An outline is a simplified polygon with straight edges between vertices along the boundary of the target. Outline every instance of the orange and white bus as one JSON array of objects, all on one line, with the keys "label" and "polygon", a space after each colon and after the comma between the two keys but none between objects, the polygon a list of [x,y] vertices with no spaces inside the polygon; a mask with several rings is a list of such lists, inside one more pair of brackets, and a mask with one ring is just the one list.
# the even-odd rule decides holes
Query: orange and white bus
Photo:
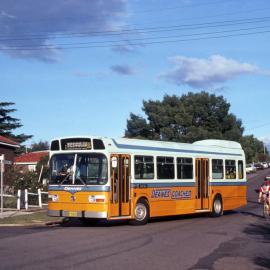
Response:
[{"label": "orange and white bus", "polygon": [[50,177],[48,215],[52,216],[81,218],[85,222],[95,221],[99,219],[115,220],[120,219],[129,219],[132,224],[145,224],[152,217],[208,212],[213,216],[221,216],[224,211],[234,209],[246,205],[246,190],[245,155],[241,145],[236,142],[220,140],[204,140],[195,142],[191,144],[170,142],[121,138],[117,139],[98,137],[72,137],[55,139],[51,142],[50,155]]}]

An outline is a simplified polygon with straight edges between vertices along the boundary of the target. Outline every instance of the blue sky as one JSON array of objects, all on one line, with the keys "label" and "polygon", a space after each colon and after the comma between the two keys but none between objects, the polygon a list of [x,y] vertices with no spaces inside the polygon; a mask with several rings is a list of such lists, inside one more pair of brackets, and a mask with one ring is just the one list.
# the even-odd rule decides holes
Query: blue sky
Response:
[{"label": "blue sky", "polygon": [[0,0],[0,55],[1,101],[11,101],[16,103],[15,107],[18,111],[12,115],[22,120],[23,127],[15,132],[35,135],[28,143],[51,139],[59,136],[80,135],[97,135],[113,137],[123,136],[130,112],[141,114],[142,100],[162,99],[165,94],[181,95],[190,91],[195,92],[204,90],[219,95],[223,95],[231,105],[231,112],[241,119],[246,130],[244,134],[251,134],[270,143],[270,52],[269,48],[270,34],[270,2],[266,0],[183,0],[173,1],[157,0],[142,1],[115,0],[109,1],[91,0],[57,0],[53,1],[33,0],[17,1]]}]

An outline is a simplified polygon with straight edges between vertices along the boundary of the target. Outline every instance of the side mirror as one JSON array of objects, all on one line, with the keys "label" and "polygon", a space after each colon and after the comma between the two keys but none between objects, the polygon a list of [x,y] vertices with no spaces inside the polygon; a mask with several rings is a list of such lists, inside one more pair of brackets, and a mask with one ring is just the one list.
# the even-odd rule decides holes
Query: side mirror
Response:
[{"label": "side mirror", "polygon": [[117,168],[118,166],[118,161],[117,157],[112,157],[111,161],[112,167],[113,168]]}]

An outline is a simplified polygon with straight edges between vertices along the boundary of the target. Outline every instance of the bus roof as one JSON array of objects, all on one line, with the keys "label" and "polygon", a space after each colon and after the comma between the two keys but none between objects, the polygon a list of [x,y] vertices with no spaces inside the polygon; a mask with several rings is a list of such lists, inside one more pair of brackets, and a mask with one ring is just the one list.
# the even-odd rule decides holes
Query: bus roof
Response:
[{"label": "bus roof", "polygon": [[213,155],[225,155],[240,156],[244,156],[243,150],[241,146],[238,142],[223,140],[211,140],[213,139],[197,141],[193,143],[184,143],[163,141],[145,140],[140,139],[120,138],[116,139],[104,137],[88,136],[74,136],[70,137],[59,138],[52,141],[59,141],[68,139],[91,140],[101,140],[104,144],[105,150],[112,152],[137,152],[162,152],[198,154]]}]

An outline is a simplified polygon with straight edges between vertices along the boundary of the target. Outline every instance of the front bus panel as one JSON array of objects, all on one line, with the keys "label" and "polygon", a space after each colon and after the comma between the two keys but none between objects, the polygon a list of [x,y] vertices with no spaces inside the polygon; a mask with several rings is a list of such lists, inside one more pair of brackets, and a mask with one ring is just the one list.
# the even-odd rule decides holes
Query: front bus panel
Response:
[{"label": "front bus panel", "polygon": [[48,215],[55,216],[71,217],[90,218],[108,218],[108,207],[110,199],[109,193],[110,191],[108,175],[108,161],[107,157],[103,152],[89,151],[92,147],[91,141],[75,138],[77,139],[70,139],[62,140],[61,147],[64,151],[56,152],[51,155],[50,162],[50,178],[48,211]]},{"label": "front bus panel", "polygon": [[48,215],[52,216],[73,217],[99,218],[107,218],[109,195],[109,191],[97,191],[103,189],[91,187],[73,187],[69,186],[61,187],[57,187],[51,186],[49,189],[49,196],[50,200],[48,206]]}]

